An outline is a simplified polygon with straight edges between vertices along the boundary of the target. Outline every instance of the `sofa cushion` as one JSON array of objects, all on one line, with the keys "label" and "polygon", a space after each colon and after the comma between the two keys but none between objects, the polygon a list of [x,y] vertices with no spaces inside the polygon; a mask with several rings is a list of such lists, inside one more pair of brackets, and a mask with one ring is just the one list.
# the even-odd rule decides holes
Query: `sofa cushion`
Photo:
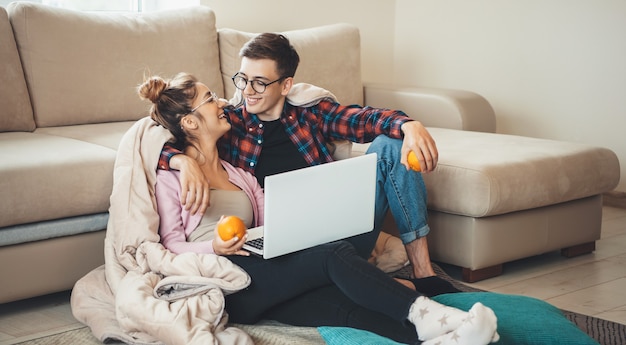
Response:
[{"label": "sofa cushion", "polygon": [[107,212],[113,179],[113,167],[116,156],[115,150],[102,146],[69,138],[42,134],[19,132],[0,133],[0,152],[3,152],[3,161],[0,165],[0,188],[7,197],[0,198],[0,227],[82,215]]},{"label": "sofa cushion", "polygon": [[146,115],[149,105],[138,97],[136,88],[144,79],[144,75],[155,74],[170,77],[179,72],[189,72],[208,82],[208,86],[219,93],[223,93],[223,85],[220,77],[215,15],[209,7],[200,6],[168,11],[134,14],[112,14],[83,12],[64,9],[28,2],[15,2],[8,6],[9,16],[24,65],[24,71],[32,97],[35,120],[38,127],[44,127],[132,120],[136,120]]},{"label": "sofa cushion", "polygon": [[121,139],[126,132],[136,121],[123,121],[117,122],[96,124],[92,124],[39,128],[34,131],[34,133],[51,135],[74,139],[102,146],[115,150],[117,150],[120,143]]},{"label": "sofa cushion", "polygon": [[[361,78],[360,53],[360,37],[358,28],[347,24],[335,24],[313,28],[281,32],[290,40],[300,57],[300,63],[294,79],[296,83],[302,82],[312,84],[330,90],[342,104],[363,104],[363,86]],[[249,33],[225,28],[218,31],[222,75],[227,99],[233,96],[236,90],[231,79],[233,75],[239,71],[241,61],[239,54],[241,47],[259,33]]]},{"label": "sofa cushion", "polygon": [[25,79],[16,44],[6,10],[0,6],[0,110],[0,132],[9,131],[32,131],[35,127],[31,105]]},{"label": "sofa cushion", "polygon": [[437,144],[439,153],[438,166],[434,172],[423,175],[427,188],[429,209],[442,212],[473,217],[485,217],[561,203],[603,193],[612,190],[619,183],[620,173],[619,162],[614,152],[605,148],[583,144],[502,134],[486,133],[437,128],[428,128]]}]

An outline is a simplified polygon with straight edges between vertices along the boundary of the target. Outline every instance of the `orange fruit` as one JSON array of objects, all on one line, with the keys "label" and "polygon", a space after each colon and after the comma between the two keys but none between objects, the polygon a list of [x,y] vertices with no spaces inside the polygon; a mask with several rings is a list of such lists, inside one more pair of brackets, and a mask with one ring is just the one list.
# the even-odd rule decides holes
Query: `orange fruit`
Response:
[{"label": "orange fruit", "polygon": [[410,151],[407,158],[408,160],[409,167],[413,170],[418,171],[418,172],[421,171],[421,167],[419,162],[414,152],[412,151]]},{"label": "orange fruit", "polygon": [[218,234],[222,240],[226,241],[231,239],[236,236],[240,239],[244,237],[246,233],[246,226],[240,218],[236,216],[224,216],[216,225],[216,230]]}]

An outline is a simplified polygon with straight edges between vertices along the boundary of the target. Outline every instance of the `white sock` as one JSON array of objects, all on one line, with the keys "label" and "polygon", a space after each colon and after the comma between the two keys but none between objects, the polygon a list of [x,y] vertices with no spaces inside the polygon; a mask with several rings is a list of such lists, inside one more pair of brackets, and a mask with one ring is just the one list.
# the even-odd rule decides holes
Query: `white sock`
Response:
[{"label": "white sock", "polygon": [[459,309],[443,305],[435,301],[424,296],[420,296],[415,301],[410,308],[408,318],[411,322],[415,325],[419,340],[428,340],[445,334],[460,327],[463,321],[468,317],[468,313]]},{"label": "white sock", "polygon": [[461,326],[454,330],[448,333],[426,341],[421,345],[485,345],[499,340],[499,336],[496,331],[497,325],[497,318],[491,309],[479,303],[475,303],[469,311],[468,316],[463,322]]}]

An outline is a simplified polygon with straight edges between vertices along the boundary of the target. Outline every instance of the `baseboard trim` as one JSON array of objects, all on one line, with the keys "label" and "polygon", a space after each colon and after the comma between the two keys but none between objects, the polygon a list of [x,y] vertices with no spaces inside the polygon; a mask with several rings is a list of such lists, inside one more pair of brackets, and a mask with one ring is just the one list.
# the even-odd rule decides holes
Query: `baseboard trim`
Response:
[{"label": "baseboard trim", "polygon": [[603,194],[603,205],[606,206],[616,207],[621,208],[625,208],[626,210],[626,192],[615,191],[611,191]]}]

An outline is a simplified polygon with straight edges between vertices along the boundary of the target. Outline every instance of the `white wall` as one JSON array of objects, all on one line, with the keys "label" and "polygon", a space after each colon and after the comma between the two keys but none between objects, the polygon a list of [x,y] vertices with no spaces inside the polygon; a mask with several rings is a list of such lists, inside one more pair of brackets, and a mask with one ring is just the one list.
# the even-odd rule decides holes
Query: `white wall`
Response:
[{"label": "white wall", "polygon": [[[363,80],[391,81],[393,69],[390,63],[393,59],[394,20],[395,10],[394,1],[366,0],[334,0],[306,1],[294,0],[201,0],[202,4],[210,7],[216,12],[217,24],[218,28],[225,27],[252,32],[284,31],[338,23],[349,23],[360,27],[362,51],[362,76]],[[355,11],[355,3],[358,4],[358,11]],[[380,69],[376,66],[386,66]]]},{"label": "white wall", "polygon": [[626,191],[626,0],[527,0],[523,1],[479,0],[468,1],[456,0],[396,0],[395,81],[411,80],[412,84],[473,90],[486,97],[495,108],[498,132],[586,143],[610,148],[619,156],[622,169],[619,191]]},{"label": "white wall", "polygon": [[361,28],[363,77],[366,82],[393,82],[405,85],[439,87],[471,90],[485,96],[496,110],[498,132],[593,144],[610,148],[619,156],[622,169],[619,191],[626,192],[626,0],[475,0],[471,1],[461,0],[320,0],[313,2],[281,0],[202,0],[203,4],[211,7],[217,12],[218,27],[229,27],[249,31],[279,31],[342,22],[354,24]]}]

